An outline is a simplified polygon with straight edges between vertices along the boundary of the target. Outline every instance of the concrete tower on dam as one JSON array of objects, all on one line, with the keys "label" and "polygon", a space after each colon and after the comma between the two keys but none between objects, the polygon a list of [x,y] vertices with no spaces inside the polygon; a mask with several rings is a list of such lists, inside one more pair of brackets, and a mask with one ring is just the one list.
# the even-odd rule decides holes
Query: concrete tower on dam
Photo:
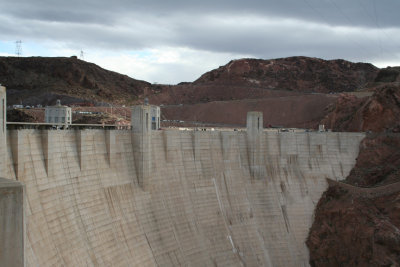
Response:
[{"label": "concrete tower on dam", "polygon": [[152,159],[151,152],[152,132],[160,129],[160,107],[153,105],[149,105],[147,97],[143,105],[136,105],[131,108],[131,119],[132,139],[134,155],[137,177],[139,185],[143,188],[145,187],[151,173]]},{"label": "concrete tower on dam", "polygon": [[[364,133],[304,132],[281,132],[263,129],[262,113],[254,112],[248,114],[247,131],[235,131],[228,129],[218,131],[180,131],[176,129],[159,130],[160,112],[158,107],[146,104],[132,107],[132,130],[116,129],[76,129],[72,126],[67,129],[40,130],[36,129],[0,130],[2,165],[2,176],[8,179],[0,180],[0,191],[4,187],[8,194],[0,194],[0,221],[13,226],[12,231],[5,227],[0,227],[0,262],[6,262],[10,266],[39,266],[274,266],[309,266],[309,256],[305,241],[312,223],[315,206],[328,185],[326,179],[340,180],[345,178],[354,165]],[[26,202],[22,198],[22,183],[26,185]],[[0,90],[0,96],[4,101],[5,111],[5,90]],[[1,114],[1,126],[5,128],[5,116]],[[24,233],[24,212],[26,217],[26,236]],[[13,199],[9,193],[17,186]]]},{"label": "concrete tower on dam", "polygon": [[139,133],[150,133],[150,131],[160,129],[160,117],[161,115],[159,106],[151,105],[148,104],[148,100],[147,99],[143,105],[136,105],[131,108],[131,121],[132,131]]}]

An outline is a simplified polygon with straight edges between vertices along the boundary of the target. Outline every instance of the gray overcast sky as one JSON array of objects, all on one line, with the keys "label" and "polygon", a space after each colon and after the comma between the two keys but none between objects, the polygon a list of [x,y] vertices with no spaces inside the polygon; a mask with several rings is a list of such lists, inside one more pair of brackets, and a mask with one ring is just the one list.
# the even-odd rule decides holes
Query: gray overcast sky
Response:
[{"label": "gray overcast sky", "polygon": [[308,56],[329,59],[343,58],[352,61],[370,62],[380,67],[400,65],[400,0],[268,0],[260,1],[212,0],[193,1],[174,0],[170,1],[152,0],[115,0],[111,1],[99,0],[0,0],[0,56],[15,55],[15,40],[22,40],[22,56],[63,56],[80,55],[80,51],[84,50],[84,59],[108,69],[129,75],[133,78],[162,83],[177,83],[183,81],[192,81],[205,72],[224,64],[230,60],[245,57],[262,58],[266,59],[291,56]]}]

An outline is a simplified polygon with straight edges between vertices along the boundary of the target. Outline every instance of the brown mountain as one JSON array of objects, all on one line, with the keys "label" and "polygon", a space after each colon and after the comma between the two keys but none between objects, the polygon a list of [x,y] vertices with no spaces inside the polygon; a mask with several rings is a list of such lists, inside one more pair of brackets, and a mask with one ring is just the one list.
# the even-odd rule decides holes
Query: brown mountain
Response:
[{"label": "brown mountain", "polygon": [[156,103],[163,103],[178,104],[183,103],[192,104],[202,102],[235,100],[242,99],[255,99],[282,96],[297,95],[301,93],[330,93],[356,91],[365,89],[368,84],[374,81],[379,69],[369,63],[354,63],[343,60],[324,60],[316,58],[299,57],[284,58],[267,60],[257,59],[246,59],[234,60],[225,65],[204,74],[198,79],[192,83],[182,83],[176,86],[159,86],[161,92],[151,99]]},{"label": "brown mountain", "polygon": [[0,57],[0,83],[7,87],[8,104],[13,104],[22,102],[26,105],[43,104],[54,102],[56,98],[61,98],[64,103],[85,101],[98,102],[132,103],[138,100],[143,94],[144,88],[151,87],[150,83],[133,79],[127,76],[106,70],[94,64],[80,60],[75,57],[66,58],[64,57],[51,58],[41,57]]},{"label": "brown mountain", "polygon": [[323,93],[361,90],[375,81],[379,69],[370,64],[349,62],[342,60],[327,60],[303,57],[294,57],[268,60],[254,59],[233,60],[224,66],[206,73],[192,83],[183,83],[175,86],[155,85],[130,78],[128,76],[105,70],[94,64],[80,60],[75,57],[65,58],[52,58],[32,57],[28,58],[0,57],[0,82],[7,87],[8,104],[22,103],[26,105],[39,104],[53,104],[58,97],[63,103],[90,102],[98,105],[102,102],[127,105],[143,101],[144,95],[149,97],[151,103],[167,105],[163,108],[164,119],[237,124],[242,125],[247,111],[257,109],[266,113],[264,123],[289,127],[316,127],[320,120],[326,116],[329,111],[326,107],[336,101],[336,95],[324,95]]},{"label": "brown mountain", "polygon": [[267,89],[280,89],[305,92],[319,92],[323,93],[349,91],[354,91],[363,89],[368,82],[373,81],[378,70],[374,65],[363,63],[354,63],[343,60],[324,60],[316,58],[302,57],[289,57],[269,60],[251,59],[247,59],[233,60],[226,65],[206,73],[193,83],[197,85],[215,83],[221,84],[250,85]]}]

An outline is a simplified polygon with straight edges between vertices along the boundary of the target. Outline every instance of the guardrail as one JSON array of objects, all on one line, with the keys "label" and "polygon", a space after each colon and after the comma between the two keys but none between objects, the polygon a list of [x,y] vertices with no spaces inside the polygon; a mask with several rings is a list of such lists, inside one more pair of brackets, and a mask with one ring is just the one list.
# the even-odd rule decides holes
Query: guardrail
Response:
[{"label": "guardrail", "polygon": [[8,129],[65,129],[63,130],[70,129],[121,129],[121,130],[125,129],[129,129],[132,127],[129,125],[123,125],[101,124],[76,124],[54,123],[43,123],[21,122],[7,122],[6,124]]}]

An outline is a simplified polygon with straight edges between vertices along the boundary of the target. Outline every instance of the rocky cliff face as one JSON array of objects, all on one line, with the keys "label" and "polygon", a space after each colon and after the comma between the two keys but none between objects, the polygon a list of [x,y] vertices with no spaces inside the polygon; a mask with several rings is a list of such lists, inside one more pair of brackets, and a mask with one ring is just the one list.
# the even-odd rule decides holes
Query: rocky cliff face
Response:
[{"label": "rocky cliff face", "polygon": [[373,83],[369,85],[374,95],[361,98],[351,95],[341,95],[334,104],[329,107],[330,111],[323,121],[330,128],[337,131],[372,131],[361,143],[356,165],[343,183],[332,183],[320,200],[315,211],[315,219],[309,234],[307,244],[310,250],[310,265],[315,266],[398,266],[400,259],[399,209],[400,183],[400,87],[398,82],[399,68],[387,68],[380,71]]},{"label": "rocky cliff face", "polygon": [[360,151],[356,165],[345,181],[348,185],[337,184],[330,187],[323,195],[318,204],[315,213],[315,219],[308,238],[307,243],[310,250],[310,265],[315,266],[397,266],[400,261],[400,220],[399,216],[400,208],[400,172],[400,134],[381,134],[377,136],[371,136],[363,140],[360,146]]},{"label": "rocky cliff face", "polygon": [[328,114],[322,121],[328,128],[337,131],[368,131],[379,132],[387,130],[393,130],[397,131],[400,126],[400,86],[396,84],[388,84],[374,89],[374,93],[372,96],[363,98],[358,98],[352,95],[341,95],[334,104],[329,107],[330,112]]}]

